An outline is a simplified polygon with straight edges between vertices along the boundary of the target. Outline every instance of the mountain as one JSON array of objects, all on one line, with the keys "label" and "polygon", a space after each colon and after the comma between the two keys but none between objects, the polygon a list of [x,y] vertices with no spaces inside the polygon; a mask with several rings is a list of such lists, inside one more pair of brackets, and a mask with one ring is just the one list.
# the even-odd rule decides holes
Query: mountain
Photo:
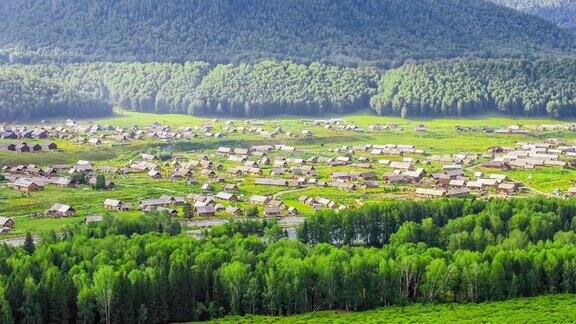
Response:
[{"label": "mountain", "polygon": [[535,53],[570,52],[576,44],[574,35],[542,19],[484,1],[472,0],[195,0],[62,0],[56,1],[34,0],[0,0],[0,60],[25,63],[47,60],[64,62],[93,60],[104,61],[138,60],[151,61],[171,61],[200,60],[212,63],[254,62],[266,58],[291,60],[302,63],[314,61],[350,65],[361,64],[398,65],[406,59],[445,58],[464,56],[495,57]]},{"label": "mountain", "polygon": [[564,28],[576,31],[576,1],[572,0],[490,0],[493,2],[502,5],[527,13],[533,14],[552,22]]}]

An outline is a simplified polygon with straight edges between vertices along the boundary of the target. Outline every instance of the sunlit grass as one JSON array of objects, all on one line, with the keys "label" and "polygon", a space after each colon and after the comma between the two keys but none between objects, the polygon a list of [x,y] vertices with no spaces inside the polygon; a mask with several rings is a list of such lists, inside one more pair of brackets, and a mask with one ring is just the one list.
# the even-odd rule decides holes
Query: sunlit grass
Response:
[{"label": "sunlit grass", "polygon": [[[74,163],[79,160],[91,160],[95,165],[124,166],[141,152],[159,149],[168,150],[191,159],[196,159],[202,154],[208,153],[213,161],[223,164],[225,170],[236,164],[214,153],[219,146],[242,147],[259,144],[285,144],[298,147],[298,152],[275,152],[273,156],[308,158],[312,156],[340,156],[331,150],[344,145],[354,146],[360,144],[411,144],[432,154],[452,154],[462,152],[482,153],[492,146],[512,146],[519,141],[539,141],[549,137],[563,138],[567,143],[572,143],[576,137],[574,133],[566,131],[539,133],[535,136],[485,133],[481,131],[458,133],[455,126],[507,126],[513,124],[531,125],[568,123],[546,118],[514,118],[491,115],[468,118],[404,119],[393,117],[382,117],[363,112],[353,115],[345,115],[343,119],[366,129],[371,124],[397,123],[403,130],[399,132],[354,132],[339,130],[330,130],[312,125],[314,117],[281,116],[265,118],[260,126],[269,131],[278,126],[288,132],[299,134],[305,129],[312,130],[313,138],[289,138],[284,136],[268,139],[256,134],[228,134],[224,139],[204,138],[189,140],[168,141],[147,139],[122,143],[107,143],[96,146],[78,144],[70,140],[54,140],[61,150],[23,154],[0,151],[0,165],[35,164],[44,166],[56,163]],[[10,189],[0,189],[0,215],[15,217],[17,224],[14,233],[20,234],[28,230],[39,231],[59,228],[64,224],[81,220],[85,215],[105,212],[102,203],[106,198],[113,198],[136,204],[139,199],[157,197],[163,194],[184,196],[190,193],[206,193],[199,188],[208,179],[198,174],[199,185],[189,185],[183,180],[151,179],[143,174],[131,176],[107,176],[118,184],[112,191],[95,191],[87,186],[72,189],[47,186],[45,191],[32,193],[29,198]],[[230,182],[239,184],[239,193],[246,199],[252,195],[276,195],[289,206],[294,206],[306,215],[313,212],[312,208],[297,201],[300,195],[329,198],[340,204],[356,205],[388,199],[412,198],[413,186],[382,186],[378,189],[347,191],[335,188],[314,187],[299,189],[254,185],[254,176],[247,175],[236,177],[224,172],[218,172]],[[154,122],[175,127],[211,124],[218,129],[224,125],[224,119],[203,118],[185,115],[168,114],[162,115],[133,112],[116,109],[113,117],[81,121],[127,127],[135,125],[144,126]],[[548,194],[555,189],[567,190],[575,179],[574,171],[557,168],[542,168],[533,170],[516,170],[512,171],[484,170],[489,173],[505,173],[515,180],[521,181],[538,192]],[[56,202],[68,204],[78,209],[78,216],[71,219],[55,219],[35,218],[31,216],[42,212]],[[329,181],[331,173],[338,171],[366,171],[349,166],[336,168],[320,164],[317,168],[320,180]],[[379,178],[393,170],[374,162],[372,170]],[[434,163],[424,167],[429,173],[439,169],[442,164]],[[421,134],[414,133],[414,127],[422,123],[428,131]],[[213,193],[223,189],[224,184],[215,184]],[[402,157],[380,156],[376,158],[397,160]],[[265,176],[269,176],[272,166],[264,166]],[[356,156],[369,156],[368,152],[358,152]],[[168,174],[169,168],[164,168],[164,176]],[[242,120],[236,120],[237,125],[243,125]],[[245,207],[247,203],[241,202],[239,207]],[[1,144],[12,140],[0,140]],[[43,142],[36,139],[27,142]],[[292,178],[288,173],[283,178]],[[324,119],[337,116],[323,116]]]},{"label": "sunlit grass", "polygon": [[571,323],[576,321],[576,295],[551,295],[541,297],[514,299],[505,301],[474,304],[452,304],[426,305],[418,304],[406,306],[396,306],[361,312],[331,311],[323,311],[285,317],[247,316],[243,317],[233,316],[214,321],[218,323]]}]

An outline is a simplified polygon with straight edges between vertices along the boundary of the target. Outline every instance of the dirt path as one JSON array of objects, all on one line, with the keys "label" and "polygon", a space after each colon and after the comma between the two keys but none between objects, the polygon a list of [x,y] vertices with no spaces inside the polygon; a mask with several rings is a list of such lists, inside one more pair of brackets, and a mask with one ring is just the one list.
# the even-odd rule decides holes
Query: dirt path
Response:
[{"label": "dirt path", "polygon": [[[10,246],[17,247],[24,245],[25,239],[25,237],[23,236],[21,237],[17,237],[6,239],[0,240],[0,244],[4,243]],[[39,237],[35,236],[34,237],[34,242],[37,243],[38,243]]]}]

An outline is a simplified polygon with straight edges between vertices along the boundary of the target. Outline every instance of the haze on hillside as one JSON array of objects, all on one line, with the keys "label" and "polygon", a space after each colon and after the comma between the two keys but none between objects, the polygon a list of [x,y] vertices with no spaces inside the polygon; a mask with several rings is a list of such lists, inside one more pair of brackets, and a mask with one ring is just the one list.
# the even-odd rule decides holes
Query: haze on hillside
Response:
[{"label": "haze on hillside", "polygon": [[556,24],[564,28],[570,29],[574,31],[576,30],[576,2],[572,0],[491,0],[492,2],[510,7],[517,10],[539,16]]},{"label": "haze on hillside", "polygon": [[573,35],[543,20],[483,1],[473,0],[287,0],[257,0],[243,1],[221,0],[120,1],[112,0],[73,0],[51,1],[27,0],[1,0],[0,8],[0,44],[12,61],[28,62],[49,59],[57,61],[98,60],[126,60],[171,61],[200,60],[212,63],[227,62],[254,62],[264,58],[287,59],[303,62],[319,61],[335,64],[360,64],[397,65],[406,59],[445,58],[460,56],[500,56],[571,51],[576,43]]}]

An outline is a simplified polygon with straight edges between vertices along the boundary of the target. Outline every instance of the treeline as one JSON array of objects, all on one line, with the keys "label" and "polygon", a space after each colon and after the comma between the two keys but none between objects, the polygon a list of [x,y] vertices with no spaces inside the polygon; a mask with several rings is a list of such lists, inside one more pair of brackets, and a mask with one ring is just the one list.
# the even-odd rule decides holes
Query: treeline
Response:
[{"label": "treeline", "polygon": [[371,106],[380,115],[396,115],[405,117],[418,116],[462,116],[492,111],[496,111],[506,114],[536,116],[548,116],[556,118],[576,117],[576,61],[572,58],[550,58],[533,61],[512,59],[494,60],[454,60],[405,65],[401,68],[388,71],[380,80],[378,92],[371,100]]},{"label": "treeline", "polygon": [[202,62],[188,62],[183,64],[167,63],[93,63],[65,65],[59,68],[60,78],[73,86],[82,88],[111,103],[129,110],[159,113],[189,113],[195,91],[202,79],[209,71],[209,64]]},{"label": "treeline", "polygon": [[389,244],[424,242],[429,246],[451,251],[464,250],[483,251],[488,245],[503,244],[511,238],[517,243],[524,244],[553,239],[559,231],[576,231],[576,207],[573,200],[553,200],[538,198],[505,200],[449,199],[418,201],[396,201],[366,206],[359,209],[336,213],[332,212],[318,213],[306,219],[299,229],[297,238],[306,243],[327,243],[339,245],[357,245],[379,247]]},{"label": "treeline", "polygon": [[43,1],[39,0],[1,0],[0,5],[0,42],[6,50],[3,58],[12,63],[38,63],[42,61],[70,62],[89,61],[163,61],[178,62],[198,60],[214,63],[253,63],[263,59],[292,60],[302,63],[319,62],[340,65],[375,64],[383,66],[396,66],[407,59],[446,58],[465,56],[493,57],[548,52],[572,52],[576,43],[573,35],[539,18],[495,5],[485,1],[469,0],[344,0],[335,2],[328,0],[256,0],[244,1],[220,0],[172,0],[160,2],[152,0],[99,1],[85,0]]},{"label": "treeline", "polygon": [[[300,241],[284,239],[276,224],[233,224],[206,234],[201,240],[170,232],[160,233],[162,227],[151,226],[151,232],[133,231],[123,235],[111,228],[113,221],[67,229],[61,238],[54,237],[35,247],[17,248],[0,247],[0,322],[5,323],[17,322],[36,323],[55,322],[158,323],[203,320],[231,314],[293,314],[322,309],[362,310],[375,307],[414,302],[477,302],[554,293],[576,293],[576,234],[573,229],[576,212],[572,202],[549,199],[528,199],[523,200],[442,200],[430,206],[423,202],[395,202],[348,212],[345,221],[328,223],[329,216],[319,216],[306,223],[308,240],[312,237],[322,238],[325,233],[356,233],[355,240],[365,239],[358,233],[386,237],[369,245],[387,244],[379,248],[364,246],[336,246],[329,244],[306,244]],[[454,235],[464,237],[467,232],[482,245],[455,244],[451,246],[441,243]],[[364,230],[360,230],[364,221],[368,221]],[[387,227],[387,221],[399,224]]]},{"label": "treeline", "polygon": [[370,96],[374,91],[379,73],[377,70],[368,68],[343,68],[314,63],[307,66],[286,62],[265,61],[258,64],[250,65],[242,64],[236,67],[229,65],[220,65],[213,69],[202,81],[196,91],[195,101],[191,106],[191,113],[209,113],[254,116],[285,114],[307,115],[329,113],[344,113],[354,111],[368,107]]},{"label": "treeline", "polygon": [[[0,71],[9,76],[21,75],[31,79],[41,79],[92,99],[94,103],[107,102],[101,107],[87,109],[78,101],[78,111],[57,109],[50,106],[41,108],[47,115],[69,115],[81,117],[91,113],[96,115],[110,112],[110,104],[136,111],[159,113],[178,113],[200,115],[260,116],[279,114],[312,114],[349,112],[367,107],[370,95],[374,93],[380,71],[370,68],[344,68],[314,63],[309,65],[297,64],[289,62],[264,61],[254,65],[219,65],[212,68],[205,62],[169,63],[94,63],[72,64],[61,66],[54,64],[22,65],[0,65]],[[44,92],[37,92],[34,83],[28,83],[30,88],[10,87],[8,82],[4,93],[11,102],[0,107],[6,119],[26,116],[37,117],[37,104],[30,100],[43,101]]]},{"label": "treeline", "polygon": [[463,116],[488,112],[525,116],[548,116],[556,118],[576,117],[576,58],[547,58],[534,61],[518,59],[462,59],[430,62],[408,63],[399,68],[386,71],[368,67],[346,68],[314,63],[307,65],[284,61],[264,61],[257,64],[223,65],[211,66],[205,62],[169,63],[88,63],[61,65],[49,64],[27,65],[0,65],[0,77],[7,79],[0,86],[3,95],[0,116],[7,119],[68,115],[83,117],[111,113],[110,104],[130,110],[157,113],[179,113],[203,116],[209,115],[258,117],[282,114],[303,115],[317,115],[325,113],[347,113],[370,107],[378,114],[407,117],[424,116]]},{"label": "treeline", "polygon": [[52,75],[49,68],[43,68],[42,73],[31,73],[16,66],[0,66],[0,120],[29,119],[35,119],[60,116],[90,117],[108,115],[112,110],[111,105],[106,101],[75,87],[69,87],[58,77]]}]

